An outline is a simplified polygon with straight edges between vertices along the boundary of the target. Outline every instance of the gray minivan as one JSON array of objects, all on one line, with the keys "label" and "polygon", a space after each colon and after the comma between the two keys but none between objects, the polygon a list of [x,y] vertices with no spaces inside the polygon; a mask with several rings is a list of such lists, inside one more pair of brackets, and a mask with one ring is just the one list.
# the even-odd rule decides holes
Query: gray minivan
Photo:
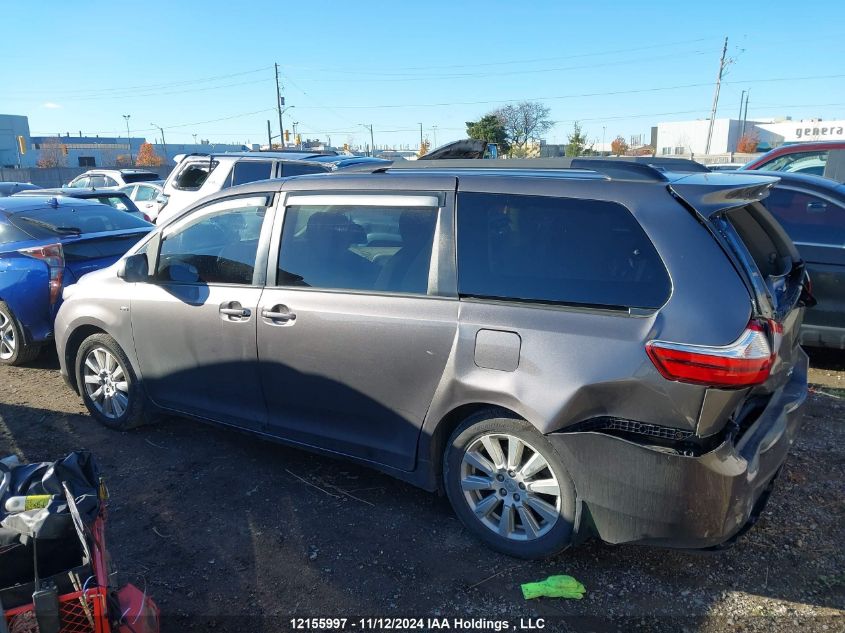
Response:
[{"label": "gray minivan", "polygon": [[349,458],[430,490],[445,490],[458,516],[476,535],[498,551],[525,558],[547,556],[593,535],[611,543],[642,542],[678,547],[713,548],[736,538],[760,513],[797,432],[799,408],[807,394],[807,359],[797,342],[805,304],[810,301],[802,260],[780,226],[760,203],[777,179],[752,175],[672,174],[648,165],[593,162],[576,169],[473,168],[477,163],[432,161],[424,166],[265,181],[228,189],[169,220],[113,267],[86,276],[67,291],[55,327],[62,373],[98,421],[117,430],[134,427],[161,411],[232,426],[321,453]]}]

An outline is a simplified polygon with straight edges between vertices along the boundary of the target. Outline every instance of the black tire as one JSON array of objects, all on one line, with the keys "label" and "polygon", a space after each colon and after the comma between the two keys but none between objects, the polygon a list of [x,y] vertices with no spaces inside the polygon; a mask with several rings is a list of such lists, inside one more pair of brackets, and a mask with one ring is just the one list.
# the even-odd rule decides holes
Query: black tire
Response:
[{"label": "black tire", "polygon": [[[90,336],[83,341],[78,350],[75,361],[75,376],[83,401],[92,417],[108,428],[124,431],[138,427],[147,422],[147,405],[146,396],[125,353],[117,342],[109,334],[99,333]],[[114,358],[121,368],[127,384],[125,393],[128,402],[119,415],[113,407],[110,415],[104,399],[103,404],[96,404],[86,388],[85,377],[85,364],[89,354],[98,349],[105,350]]]},{"label": "black tire", "polygon": [[8,324],[8,329],[7,334],[11,334],[13,350],[10,355],[6,346],[0,347],[0,365],[17,366],[30,362],[36,359],[40,353],[41,349],[41,345],[31,343],[27,344],[19,323],[14,314],[5,302],[0,301],[0,327],[4,324]]},{"label": "black tire", "polygon": [[[518,418],[501,417],[501,413],[492,410],[473,415],[457,428],[447,442],[443,458],[444,488],[455,512],[464,525],[491,548],[508,555],[525,559],[545,558],[560,552],[571,544],[576,510],[574,485],[559,455],[545,437],[526,421]],[[519,512],[515,511],[515,533],[522,529],[522,536],[529,534],[521,513],[527,511],[530,497],[556,502],[556,518],[549,522],[545,532],[534,538],[522,540],[501,536],[479,518],[470,506],[470,500],[462,487],[462,471],[465,453],[484,437],[491,435],[500,438],[495,441],[501,447],[501,441],[511,441],[500,437],[506,435],[522,441],[529,450],[534,449],[546,461],[548,470],[537,471],[545,480],[556,479],[560,494],[556,496],[528,494],[525,488],[508,490],[503,487],[491,494],[509,499],[520,499],[523,506]],[[502,475],[507,481],[501,484],[513,486],[515,479],[503,471]],[[524,453],[521,463],[524,468],[533,452]],[[504,511],[504,504],[498,512],[500,526]],[[542,517],[531,510],[532,517]],[[513,477],[521,477],[517,471]],[[487,491],[477,494],[489,495]]]}]

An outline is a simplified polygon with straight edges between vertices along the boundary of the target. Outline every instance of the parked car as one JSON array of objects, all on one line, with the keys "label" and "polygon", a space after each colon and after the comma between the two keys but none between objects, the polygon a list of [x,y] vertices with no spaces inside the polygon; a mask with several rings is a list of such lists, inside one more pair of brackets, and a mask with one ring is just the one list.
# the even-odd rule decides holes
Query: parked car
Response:
[{"label": "parked car", "polygon": [[801,332],[801,343],[807,346],[836,348],[845,351],[845,185],[821,177],[781,172],[769,172],[781,179],[762,204],[776,217],[793,240],[805,261],[812,281],[812,292],[818,303],[806,313]]},{"label": "parked car", "polygon": [[13,196],[0,200],[0,364],[18,365],[34,359],[42,346],[52,338],[54,318],[61,302],[62,289],[74,283],[84,274],[112,264],[142,237],[152,229],[152,225],[129,214],[96,202],[61,196]]},{"label": "parked car", "polygon": [[21,191],[30,190],[39,188],[38,186],[31,183],[11,182],[0,182],[0,198],[7,197]]},{"label": "parked car", "polygon": [[140,210],[129,198],[124,192],[112,189],[85,189],[65,187],[66,188],[42,189],[26,190],[13,195],[19,196],[26,196],[31,195],[46,196],[57,195],[97,201],[133,215],[148,222],[152,222],[151,218]]},{"label": "parked car", "polygon": [[143,169],[96,169],[87,171],[75,178],[68,183],[67,187],[76,188],[116,188],[127,184],[137,182],[156,181],[161,179],[158,173]]},{"label": "parked car", "polygon": [[153,181],[134,183],[119,188],[119,191],[125,192],[135,204],[153,223],[158,216],[159,206],[157,199],[163,192],[164,180]]},{"label": "parked car", "polygon": [[777,180],[754,175],[674,174],[643,164],[600,160],[577,169],[540,171],[496,166],[496,161],[430,161],[427,166],[263,181],[224,190],[165,223],[113,267],[95,272],[68,289],[55,326],[61,373],[81,396],[93,418],[114,429],[131,429],[159,410],[229,425],[328,455],[348,457],[430,490],[442,487],[466,527],[496,550],[520,557],[545,557],[593,534],[611,543],[639,542],[682,547],[715,547],[736,537],[758,517],[797,431],[799,411],[807,393],[807,358],[797,342],[806,294],[804,266],[792,242],[759,201]]},{"label": "parked car", "polygon": [[330,155],[301,152],[228,152],[216,154],[192,154],[175,156],[177,165],[166,180],[163,193],[158,197],[159,211],[156,221],[163,221],[176,215],[204,197],[238,185],[261,180],[309,174],[328,173],[332,171],[390,165],[390,161],[374,158],[340,155]]},{"label": "parked car", "polygon": [[805,142],[789,144],[775,148],[744,165],[741,169],[746,170],[760,170],[795,173],[822,176],[841,182],[845,182],[845,141],[827,141],[825,142]]}]

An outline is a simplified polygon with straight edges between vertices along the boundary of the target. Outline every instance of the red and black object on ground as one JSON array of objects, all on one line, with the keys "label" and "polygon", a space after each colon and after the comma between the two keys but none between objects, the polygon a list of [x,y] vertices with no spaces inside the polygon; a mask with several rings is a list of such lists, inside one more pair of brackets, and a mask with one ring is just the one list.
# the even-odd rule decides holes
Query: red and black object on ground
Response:
[{"label": "red and black object on ground", "polygon": [[[38,583],[40,587],[53,587],[58,595],[58,623],[53,609],[51,628],[59,633],[159,633],[160,612],[154,601],[131,583],[120,587],[114,585],[109,566],[110,557],[106,546],[105,529],[107,518],[107,491],[98,476],[93,483],[97,499],[95,519],[87,524],[82,520],[85,547],[73,530],[67,539],[51,539],[47,548],[38,542],[38,568],[42,573],[47,570]],[[39,628],[39,617],[43,618],[45,614],[38,614],[32,598],[37,583],[28,579],[7,587],[0,586],[0,598],[5,610],[0,617],[4,620],[9,633],[44,633],[44,622]],[[20,549],[27,547],[21,543],[16,552],[14,547],[0,547],[0,566],[4,556],[21,558]]]}]

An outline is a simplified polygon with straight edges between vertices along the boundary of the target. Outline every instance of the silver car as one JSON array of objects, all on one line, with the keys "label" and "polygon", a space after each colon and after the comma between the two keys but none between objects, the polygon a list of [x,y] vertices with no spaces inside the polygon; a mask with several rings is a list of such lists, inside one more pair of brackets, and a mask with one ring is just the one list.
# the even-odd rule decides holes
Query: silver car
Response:
[{"label": "silver car", "polygon": [[807,359],[797,343],[804,305],[810,302],[803,265],[792,243],[760,203],[777,179],[752,175],[674,174],[643,164],[578,163],[579,170],[484,169],[433,161],[423,167],[263,181],[229,189],[168,220],[113,267],[86,276],[66,291],[54,330],[63,374],[97,420],[114,429],[129,430],[162,411],[227,425],[318,452],[355,460],[430,490],[443,489],[465,525],[494,549],[520,557],[545,557],[593,535],[611,543],[643,542],[680,547],[714,547],[731,540],[755,522],[797,432],[799,409],[807,394]]}]

